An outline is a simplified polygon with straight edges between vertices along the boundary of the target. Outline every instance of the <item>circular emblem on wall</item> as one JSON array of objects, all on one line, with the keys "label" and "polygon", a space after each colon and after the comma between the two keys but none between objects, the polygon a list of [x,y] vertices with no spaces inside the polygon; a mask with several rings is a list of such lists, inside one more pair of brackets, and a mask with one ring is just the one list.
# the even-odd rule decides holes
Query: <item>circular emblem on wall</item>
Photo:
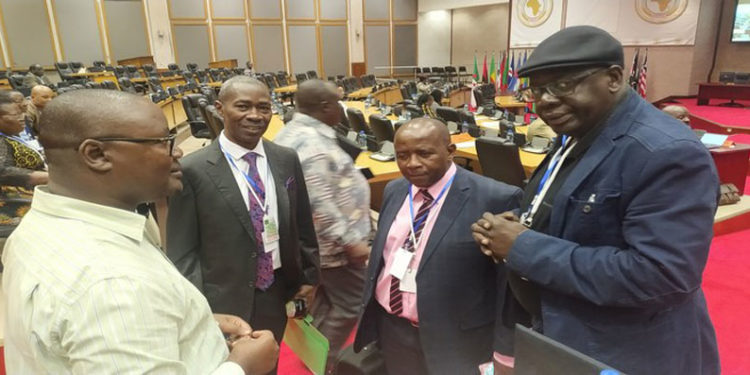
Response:
[{"label": "circular emblem on wall", "polygon": [[657,24],[670,22],[682,15],[687,6],[688,0],[635,0],[636,13],[644,20],[648,22]]},{"label": "circular emblem on wall", "polygon": [[553,0],[522,0],[518,2],[517,10],[518,16],[521,22],[528,27],[537,27],[539,26],[548,20],[551,14],[553,6]]}]

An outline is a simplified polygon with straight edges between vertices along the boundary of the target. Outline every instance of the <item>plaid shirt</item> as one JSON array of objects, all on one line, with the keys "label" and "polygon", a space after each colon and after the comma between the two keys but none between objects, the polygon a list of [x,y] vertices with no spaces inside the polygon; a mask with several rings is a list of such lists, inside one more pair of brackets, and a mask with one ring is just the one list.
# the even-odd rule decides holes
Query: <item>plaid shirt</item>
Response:
[{"label": "plaid shirt", "polygon": [[348,263],[344,247],[368,240],[371,228],[369,216],[370,188],[363,174],[355,168],[353,160],[338,146],[333,128],[307,115],[296,113],[293,118],[278,134],[274,140],[277,144],[296,149],[301,162],[310,200],[319,247],[322,268],[328,268],[342,266]]}]

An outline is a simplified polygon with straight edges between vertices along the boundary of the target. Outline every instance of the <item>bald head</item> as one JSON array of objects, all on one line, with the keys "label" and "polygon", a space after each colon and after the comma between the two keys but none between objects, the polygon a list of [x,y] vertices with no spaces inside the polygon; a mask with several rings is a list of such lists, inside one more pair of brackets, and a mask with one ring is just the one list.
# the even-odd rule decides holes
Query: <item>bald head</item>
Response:
[{"label": "bald head", "polygon": [[51,150],[61,147],[73,147],[83,139],[107,135],[122,134],[127,135],[128,129],[121,129],[122,124],[126,122],[135,115],[134,111],[158,111],[158,108],[143,97],[125,92],[110,90],[74,90],[61,95],[50,102],[46,107],[40,119],[39,130],[39,139],[43,146]]},{"label": "bald head", "polygon": [[689,116],[689,112],[686,107],[678,105],[668,105],[663,108],[662,111],[679,120],[689,125],[690,120]]},{"label": "bald head", "polygon": [[412,120],[401,126],[396,133],[397,138],[399,133],[404,132],[412,134],[417,134],[428,137],[440,142],[441,144],[446,146],[450,144],[451,142],[449,130],[445,124],[438,120],[433,118],[421,117]]},{"label": "bald head", "polygon": [[407,123],[398,129],[395,135],[395,144],[396,160],[400,171],[409,182],[420,188],[429,188],[442,178],[451,166],[456,147],[451,142],[447,127],[439,121],[431,118],[418,118]]},{"label": "bald head", "polygon": [[225,103],[232,95],[236,94],[238,88],[246,85],[256,87],[261,89],[268,94],[269,88],[264,83],[257,79],[246,76],[235,76],[225,81],[222,85],[218,95],[218,101]]},{"label": "bald head", "polygon": [[52,100],[54,93],[49,87],[42,85],[37,85],[32,88],[31,93],[31,101],[37,108],[42,109],[46,106],[48,102]]},{"label": "bald head", "polygon": [[338,107],[338,90],[335,84],[317,79],[311,79],[299,84],[295,95],[297,108],[299,112],[310,116],[317,119],[322,122],[332,126],[336,124],[340,121],[340,111]]}]

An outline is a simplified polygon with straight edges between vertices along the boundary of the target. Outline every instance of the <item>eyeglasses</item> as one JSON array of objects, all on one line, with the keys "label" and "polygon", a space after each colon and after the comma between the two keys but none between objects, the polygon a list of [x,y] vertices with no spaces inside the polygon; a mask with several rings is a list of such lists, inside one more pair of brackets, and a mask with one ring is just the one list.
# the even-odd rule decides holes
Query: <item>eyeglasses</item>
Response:
[{"label": "eyeglasses", "polygon": [[120,142],[143,143],[168,143],[169,156],[173,154],[174,147],[176,139],[176,134],[170,134],[170,135],[163,137],[140,138],[118,137],[104,137],[90,138],[90,139],[99,141],[104,142]]},{"label": "eyeglasses", "polygon": [[572,75],[555,81],[542,86],[534,87],[527,87],[520,90],[521,96],[524,101],[528,103],[534,102],[540,100],[545,93],[555,97],[562,97],[570,95],[574,93],[579,85],[586,79],[595,74],[608,69],[609,68],[603,68],[583,72],[581,73]]}]

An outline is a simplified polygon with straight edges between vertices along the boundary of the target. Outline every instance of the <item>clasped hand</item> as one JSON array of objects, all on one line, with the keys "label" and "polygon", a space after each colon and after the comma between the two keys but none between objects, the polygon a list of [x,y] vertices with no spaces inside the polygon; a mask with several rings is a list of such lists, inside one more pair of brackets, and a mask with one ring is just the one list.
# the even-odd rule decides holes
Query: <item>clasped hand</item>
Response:
[{"label": "clasped hand", "polygon": [[520,223],[519,218],[513,213],[508,211],[495,215],[487,212],[483,214],[481,218],[471,226],[472,236],[479,246],[481,251],[486,255],[491,257],[497,262],[507,258],[511,248],[517,237],[523,232],[528,229]]}]

